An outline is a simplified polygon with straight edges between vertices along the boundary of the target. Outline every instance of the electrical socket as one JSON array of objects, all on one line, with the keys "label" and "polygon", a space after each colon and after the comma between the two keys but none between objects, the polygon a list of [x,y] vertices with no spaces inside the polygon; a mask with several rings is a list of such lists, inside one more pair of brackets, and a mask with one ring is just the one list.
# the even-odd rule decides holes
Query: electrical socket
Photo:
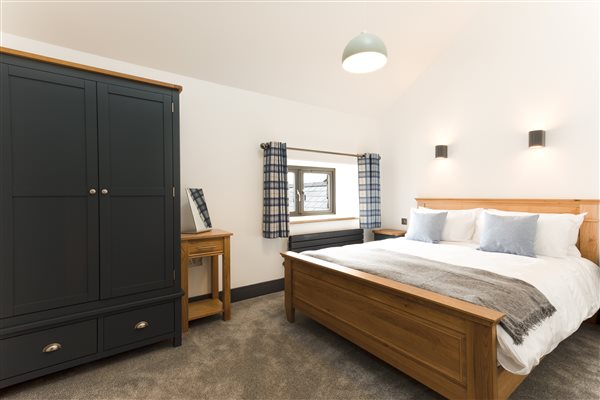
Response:
[{"label": "electrical socket", "polygon": [[403,225],[407,225],[407,218],[402,218],[401,220],[401,224]]}]

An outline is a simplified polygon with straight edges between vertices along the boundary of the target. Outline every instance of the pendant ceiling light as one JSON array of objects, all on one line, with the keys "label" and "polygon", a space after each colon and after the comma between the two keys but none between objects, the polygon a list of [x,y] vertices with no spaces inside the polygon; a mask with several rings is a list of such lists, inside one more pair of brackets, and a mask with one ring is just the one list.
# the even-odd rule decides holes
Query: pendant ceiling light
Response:
[{"label": "pendant ceiling light", "polygon": [[342,65],[345,70],[352,73],[366,73],[375,71],[383,67],[387,61],[387,50],[383,41],[378,37],[372,34],[366,32],[362,32],[348,43],[344,50],[342,60]]}]

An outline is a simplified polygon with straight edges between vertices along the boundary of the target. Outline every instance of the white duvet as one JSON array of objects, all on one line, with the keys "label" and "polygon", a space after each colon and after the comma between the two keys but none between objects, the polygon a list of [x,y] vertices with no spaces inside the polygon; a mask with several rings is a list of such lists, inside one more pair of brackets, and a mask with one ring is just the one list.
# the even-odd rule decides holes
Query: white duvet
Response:
[{"label": "white duvet", "polygon": [[477,268],[524,281],[536,287],[558,310],[552,316],[530,331],[521,345],[515,345],[512,339],[499,324],[497,329],[498,347],[498,360],[502,367],[512,373],[524,375],[529,373],[540,361],[542,357],[549,353],[563,340],[576,331],[582,322],[593,315],[600,307],[600,268],[589,260],[579,257],[554,258],[541,256],[534,258],[498,253],[486,252],[477,250],[477,244],[469,243],[443,242],[438,245],[399,238],[371,242],[360,245],[372,248],[381,248],[461,266]]}]

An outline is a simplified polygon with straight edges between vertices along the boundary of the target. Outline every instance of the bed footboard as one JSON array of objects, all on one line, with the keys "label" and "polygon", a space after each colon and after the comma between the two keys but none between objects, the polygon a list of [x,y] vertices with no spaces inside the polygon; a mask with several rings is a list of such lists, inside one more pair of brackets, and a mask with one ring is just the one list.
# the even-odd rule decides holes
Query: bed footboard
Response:
[{"label": "bed footboard", "polygon": [[508,397],[524,378],[509,373],[497,367],[496,352],[496,326],[504,314],[486,308],[366,273],[291,252],[283,253],[285,272],[285,308],[288,321],[293,322],[296,309],[349,340],[439,393],[448,398],[495,399]]}]

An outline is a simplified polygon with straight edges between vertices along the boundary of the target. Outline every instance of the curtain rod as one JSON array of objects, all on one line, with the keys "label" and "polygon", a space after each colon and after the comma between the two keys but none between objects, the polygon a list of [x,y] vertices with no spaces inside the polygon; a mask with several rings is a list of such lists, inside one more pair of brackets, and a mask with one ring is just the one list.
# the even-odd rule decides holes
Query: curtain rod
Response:
[{"label": "curtain rod", "polygon": [[[348,153],[336,152],[320,150],[308,149],[304,148],[290,147],[288,145],[287,149],[290,150],[309,152],[324,154],[329,154],[334,155],[345,156],[356,157],[356,158],[360,157],[365,154],[358,154]],[[268,148],[270,144],[266,143],[261,143],[260,146],[263,150]]]}]

